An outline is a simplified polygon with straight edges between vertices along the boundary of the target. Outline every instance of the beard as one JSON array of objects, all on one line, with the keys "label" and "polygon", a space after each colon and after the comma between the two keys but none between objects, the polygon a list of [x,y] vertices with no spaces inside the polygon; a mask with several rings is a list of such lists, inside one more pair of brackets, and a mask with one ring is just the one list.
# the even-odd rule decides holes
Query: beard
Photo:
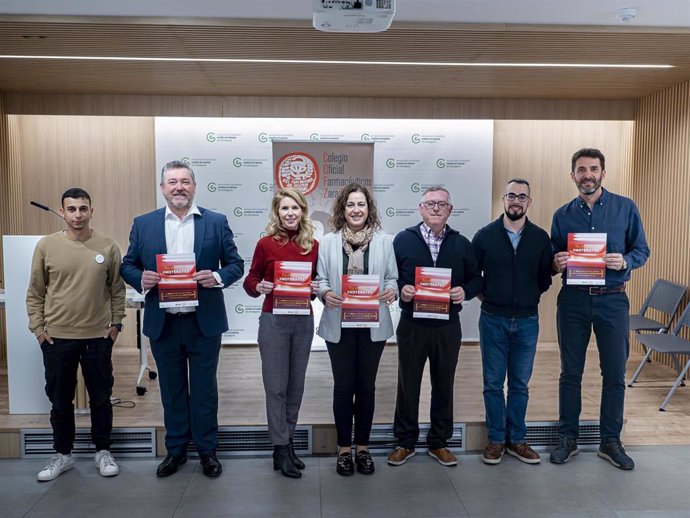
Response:
[{"label": "beard", "polygon": [[586,187],[582,184],[592,179],[583,179],[576,184],[580,192],[584,195],[590,195],[595,193],[601,186],[601,178],[599,179],[594,178],[592,183],[592,187]]},{"label": "beard", "polygon": [[520,219],[525,216],[525,210],[521,207],[514,207],[520,209],[516,212],[511,211],[511,207],[507,208],[509,209],[504,209],[504,212],[507,217],[512,221],[516,221]]}]

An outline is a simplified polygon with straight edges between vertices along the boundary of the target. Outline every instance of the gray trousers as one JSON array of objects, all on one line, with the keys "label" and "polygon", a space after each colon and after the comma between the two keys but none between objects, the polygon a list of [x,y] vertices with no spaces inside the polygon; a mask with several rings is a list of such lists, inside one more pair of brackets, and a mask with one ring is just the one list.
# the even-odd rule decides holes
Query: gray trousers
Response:
[{"label": "gray trousers", "polygon": [[274,445],[287,445],[294,434],[304,390],[305,376],[310,353],[314,329],[313,315],[276,315],[266,312],[262,312],[259,323],[258,341],[262,364],[262,373],[265,392],[268,427],[271,440]]}]

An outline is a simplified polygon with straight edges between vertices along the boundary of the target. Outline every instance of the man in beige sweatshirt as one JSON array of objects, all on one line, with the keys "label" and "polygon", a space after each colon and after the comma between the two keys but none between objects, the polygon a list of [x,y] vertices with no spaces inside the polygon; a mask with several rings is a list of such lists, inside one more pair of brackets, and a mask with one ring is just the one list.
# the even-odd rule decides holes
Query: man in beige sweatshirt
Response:
[{"label": "man in beige sweatshirt", "polygon": [[61,212],[66,224],[66,229],[42,238],[35,248],[27,297],[27,307],[30,329],[36,336],[43,353],[46,383],[45,390],[52,405],[50,419],[52,425],[55,454],[37,477],[39,481],[51,481],[73,466],[72,452],[75,435],[75,425],[73,401],[77,379],[77,368],[80,363],[89,398],[92,441],[96,448],[95,462],[102,476],[114,476],[120,472],[109,450],[113,416],[110,399],[113,383],[111,355],[113,344],[122,328],[122,320],[125,316],[125,285],[119,274],[121,255],[117,242],[92,230],[89,226],[93,211],[89,194],[81,188],[71,188],[63,194]]}]

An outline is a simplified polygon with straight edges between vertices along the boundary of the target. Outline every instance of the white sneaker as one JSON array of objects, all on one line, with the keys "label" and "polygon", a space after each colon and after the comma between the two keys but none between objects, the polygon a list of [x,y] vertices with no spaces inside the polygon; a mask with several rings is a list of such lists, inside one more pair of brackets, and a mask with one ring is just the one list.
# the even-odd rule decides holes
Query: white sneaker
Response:
[{"label": "white sneaker", "polygon": [[50,481],[55,479],[61,474],[74,466],[73,458],[71,454],[64,455],[57,452],[49,461],[45,468],[38,473],[37,478],[38,481]]},{"label": "white sneaker", "polygon": [[119,474],[119,468],[109,450],[99,450],[95,455],[95,464],[99,471],[100,475],[104,477],[108,477],[115,476]]}]

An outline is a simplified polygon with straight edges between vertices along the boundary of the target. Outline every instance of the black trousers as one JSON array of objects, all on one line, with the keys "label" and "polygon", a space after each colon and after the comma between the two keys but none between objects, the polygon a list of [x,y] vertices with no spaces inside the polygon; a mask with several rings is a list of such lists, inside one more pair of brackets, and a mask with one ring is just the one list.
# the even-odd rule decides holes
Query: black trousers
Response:
[{"label": "black trousers", "polygon": [[619,440],[623,426],[626,364],[629,353],[629,300],[625,293],[605,295],[590,295],[573,287],[564,286],[559,293],[557,307],[557,325],[561,362],[561,372],[559,382],[559,433],[574,439],[578,438],[581,407],[581,388],[587,350],[593,329],[596,338],[602,381],[600,412],[600,430],[602,442]]},{"label": "black trousers", "polygon": [[431,426],[427,436],[428,448],[435,449],[445,447],[453,432],[453,397],[455,372],[459,355],[462,334],[459,318],[445,325],[428,327],[402,315],[396,331],[398,346],[398,379],[394,429],[399,446],[410,449],[415,448],[419,435],[419,405],[421,384],[425,365],[428,358],[430,367],[431,395],[430,416]]},{"label": "black trousers", "polygon": [[110,449],[113,414],[110,399],[114,382],[112,362],[112,339],[99,337],[91,339],[67,339],[53,338],[54,344],[44,341],[41,345],[45,370],[45,391],[52,405],[50,419],[53,430],[54,448],[57,453],[70,454],[73,448],[75,435],[74,399],[77,380],[77,368],[80,363],[89,398],[89,403],[91,418],[91,433],[92,441],[97,450]]},{"label": "black trousers", "polygon": [[354,441],[356,445],[368,447],[375,406],[375,385],[377,372],[385,341],[371,342],[371,330],[358,328],[350,329],[341,329],[341,340],[337,343],[326,341],[334,379],[333,404],[333,411],[336,425],[338,446],[350,447],[352,442],[353,416],[355,430]]}]

